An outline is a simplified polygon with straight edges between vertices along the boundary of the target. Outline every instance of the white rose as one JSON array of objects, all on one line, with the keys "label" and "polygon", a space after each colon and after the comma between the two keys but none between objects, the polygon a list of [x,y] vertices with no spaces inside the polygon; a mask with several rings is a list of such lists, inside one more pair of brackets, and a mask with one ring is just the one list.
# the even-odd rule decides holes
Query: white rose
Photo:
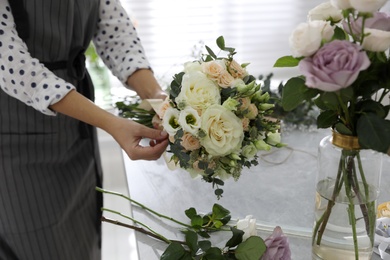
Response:
[{"label": "white rose", "polygon": [[369,13],[371,13],[377,11],[388,1],[386,0],[350,0],[351,7],[360,12]]},{"label": "white rose", "polygon": [[201,128],[204,132],[205,136],[200,139],[202,145],[210,155],[215,156],[224,156],[239,150],[244,136],[242,124],[240,119],[232,112],[220,105],[213,105],[206,109],[201,117],[202,121],[201,124]]},{"label": "white rose", "polygon": [[365,33],[367,33],[367,35],[364,39],[362,45],[365,50],[367,50],[375,52],[379,52],[386,51],[390,46],[390,32],[386,31],[378,30],[377,29],[365,28]]},{"label": "white rose", "polygon": [[164,117],[163,115],[163,120],[162,124],[165,131],[171,136],[175,135],[177,131],[181,128],[179,122],[179,110],[175,109],[176,108],[169,107],[165,112]]},{"label": "white rose", "polygon": [[244,218],[246,219],[239,220],[237,223],[237,229],[244,231],[243,240],[244,241],[250,237],[251,236],[257,236],[256,223],[256,219],[254,219],[252,215],[249,215]]},{"label": "white rose", "polygon": [[178,121],[182,128],[186,131],[196,136],[199,129],[200,128],[201,120],[196,110],[191,107],[186,107],[184,110],[180,111],[180,113]]},{"label": "white rose", "polygon": [[310,21],[308,22],[299,24],[296,28],[292,33],[289,39],[289,44],[292,51],[292,55],[295,57],[306,57],[311,55],[315,53],[320,47],[323,40],[328,41],[331,39],[334,33],[334,30],[329,21]]},{"label": "white rose", "polygon": [[308,12],[308,19],[309,21],[320,20],[338,22],[343,19],[342,11],[334,6],[329,2],[325,2],[317,6]]},{"label": "white rose", "polygon": [[339,9],[344,10],[351,8],[352,8],[350,1],[351,0],[330,0],[330,3],[335,7]]},{"label": "white rose", "polygon": [[184,65],[184,72],[187,73],[198,71],[201,71],[202,70],[201,65],[199,62],[186,62]]},{"label": "white rose", "polygon": [[183,103],[187,106],[191,106],[192,107],[199,112],[201,112],[211,105],[214,104],[218,104],[221,102],[221,98],[219,88],[212,80],[208,79],[206,75],[198,71],[188,73],[183,76],[182,85],[181,91],[176,99],[176,103]]}]

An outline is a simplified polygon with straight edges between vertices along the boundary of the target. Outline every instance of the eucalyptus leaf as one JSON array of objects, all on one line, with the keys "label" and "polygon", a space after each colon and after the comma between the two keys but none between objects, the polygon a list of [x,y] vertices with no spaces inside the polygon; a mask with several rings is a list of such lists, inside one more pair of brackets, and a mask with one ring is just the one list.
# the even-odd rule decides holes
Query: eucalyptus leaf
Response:
[{"label": "eucalyptus leaf", "polygon": [[192,216],[191,221],[191,226],[195,228],[201,228],[203,224],[203,218],[199,215],[194,215],[196,216]]},{"label": "eucalyptus leaf", "polygon": [[344,30],[337,26],[335,26],[333,38],[334,39],[340,40],[344,40],[348,39],[349,36]]},{"label": "eucalyptus leaf", "polygon": [[205,46],[206,49],[209,54],[212,58],[216,59],[217,57],[213,51],[212,50],[212,49],[207,46]]},{"label": "eucalyptus leaf", "polygon": [[346,124],[341,123],[337,123],[335,126],[336,131],[341,134],[346,135],[353,135],[353,133],[349,128],[344,125]]},{"label": "eucalyptus leaf", "polygon": [[217,46],[222,50],[226,49],[225,48],[225,41],[223,36],[219,36],[216,41]]},{"label": "eucalyptus leaf", "polygon": [[266,249],[266,246],[263,239],[257,236],[252,236],[243,242],[243,243],[239,244],[236,250],[235,255],[237,259],[238,260],[259,260],[261,256],[265,253]]}]

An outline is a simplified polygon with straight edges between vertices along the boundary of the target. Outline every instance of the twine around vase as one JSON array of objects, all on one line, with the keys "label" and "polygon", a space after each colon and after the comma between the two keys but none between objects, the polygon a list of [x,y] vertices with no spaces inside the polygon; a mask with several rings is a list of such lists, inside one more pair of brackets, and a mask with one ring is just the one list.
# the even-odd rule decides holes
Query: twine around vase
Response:
[{"label": "twine around vase", "polygon": [[332,140],[332,144],[333,144],[341,148],[349,150],[359,150],[360,148],[359,142],[357,136],[344,135],[339,133],[335,131],[333,131]]}]

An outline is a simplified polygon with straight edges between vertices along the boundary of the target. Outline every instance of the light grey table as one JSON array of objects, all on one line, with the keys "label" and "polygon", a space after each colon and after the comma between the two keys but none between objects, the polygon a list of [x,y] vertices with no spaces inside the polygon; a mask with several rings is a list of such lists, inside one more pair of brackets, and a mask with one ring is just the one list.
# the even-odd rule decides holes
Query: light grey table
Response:
[{"label": "light grey table", "polygon": [[[233,219],[241,219],[248,215],[252,215],[256,218],[259,229],[259,235],[266,238],[275,226],[280,226],[289,238],[293,259],[302,260],[311,259],[311,237],[315,192],[315,179],[317,168],[317,145],[324,136],[330,134],[330,130],[300,130],[296,129],[287,131],[282,134],[282,140],[289,147],[274,150],[270,153],[260,153],[259,165],[248,169],[246,167],[237,183],[232,179],[225,181],[223,197],[218,201],[210,184],[200,179],[192,179],[188,173],[180,169],[169,170],[163,158],[156,161],[131,161],[124,156],[128,185],[131,198],[161,213],[185,222],[189,221],[184,212],[187,208],[194,207],[200,212],[206,213],[210,211],[213,204],[217,203],[230,210]],[[173,239],[183,240],[183,236],[178,230],[178,226],[168,222],[160,220],[133,205],[133,217],[141,221],[167,237]],[[138,251],[140,260],[158,260],[167,245],[137,232]],[[387,155],[384,162],[381,186],[381,192],[378,202],[390,201],[389,177],[390,171],[390,163]],[[376,254],[372,259],[380,259]]]}]

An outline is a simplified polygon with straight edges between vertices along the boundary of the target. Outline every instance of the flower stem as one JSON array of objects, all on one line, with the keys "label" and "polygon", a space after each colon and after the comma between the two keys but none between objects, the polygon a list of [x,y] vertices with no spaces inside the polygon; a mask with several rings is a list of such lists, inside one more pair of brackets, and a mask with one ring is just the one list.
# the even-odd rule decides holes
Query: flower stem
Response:
[{"label": "flower stem", "polygon": [[[159,236],[154,233],[144,229],[143,228],[128,224],[115,220],[102,216],[101,219],[101,221],[124,227],[135,230],[136,231],[142,233],[151,237],[157,239],[166,243],[168,243],[168,241],[167,241],[163,239]],[[174,240],[169,240],[169,243],[171,242],[175,242],[186,245],[186,243],[182,241]]]},{"label": "flower stem", "polygon": [[139,221],[133,218],[116,211],[105,208],[101,208],[102,211],[105,211],[113,213],[128,219],[146,228],[152,233],[156,236],[160,238],[163,241],[169,244],[171,241],[163,236],[157,232],[153,230],[153,229]]},{"label": "flower stem", "polygon": [[136,201],[120,193],[115,192],[106,190],[98,187],[96,187],[96,190],[100,192],[117,196],[124,198],[132,203],[136,204],[137,205],[143,209],[157,216],[171,221],[187,228],[192,228],[191,226],[177,220],[173,218],[166,216],[155,211]]}]

